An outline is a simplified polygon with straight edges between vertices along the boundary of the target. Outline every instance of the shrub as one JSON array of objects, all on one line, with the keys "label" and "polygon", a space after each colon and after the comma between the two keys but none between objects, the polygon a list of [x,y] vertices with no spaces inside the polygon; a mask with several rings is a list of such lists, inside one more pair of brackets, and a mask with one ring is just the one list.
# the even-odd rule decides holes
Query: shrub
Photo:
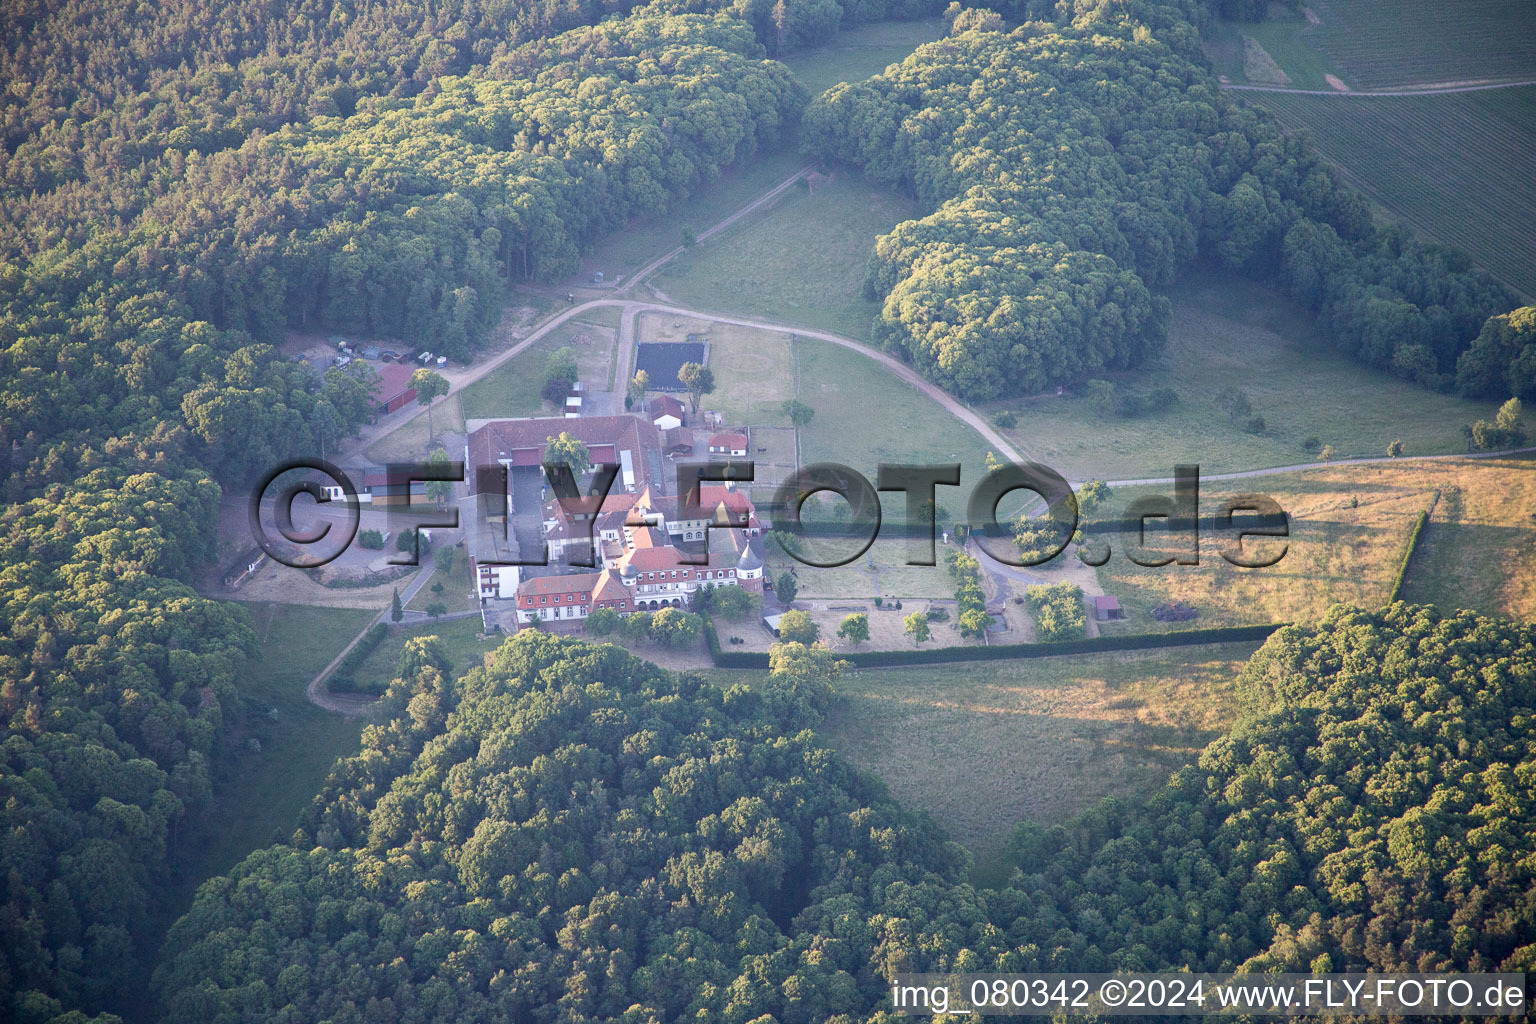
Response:
[{"label": "shrub", "polygon": [[1314,453],[1318,451],[1322,448],[1322,443],[1320,439],[1314,436],[1310,436],[1303,441],[1301,445],[1302,449],[1309,453]]},{"label": "shrub", "polygon": [[360,531],[357,536],[357,542],[362,548],[373,550],[379,550],[384,547],[385,537],[378,529],[365,529]]},{"label": "shrub", "polygon": [[992,417],[993,424],[1001,429],[1011,429],[1017,425],[1017,416],[1012,411],[1006,410],[1001,410]]},{"label": "shrub", "polygon": [[782,641],[799,643],[809,646],[819,638],[819,628],[807,612],[796,610],[784,612],[779,624],[779,637]]},{"label": "shrub", "polygon": [[1266,428],[1266,424],[1263,416],[1254,416],[1247,421],[1245,428],[1250,434],[1263,434]]},{"label": "shrub", "polygon": [[1074,584],[1064,582],[1054,585],[1029,587],[1026,592],[1026,599],[1036,622],[1037,639],[1046,642],[1084,638],[1086,634],[1086,621],[1083,605],[1081,588]]}]

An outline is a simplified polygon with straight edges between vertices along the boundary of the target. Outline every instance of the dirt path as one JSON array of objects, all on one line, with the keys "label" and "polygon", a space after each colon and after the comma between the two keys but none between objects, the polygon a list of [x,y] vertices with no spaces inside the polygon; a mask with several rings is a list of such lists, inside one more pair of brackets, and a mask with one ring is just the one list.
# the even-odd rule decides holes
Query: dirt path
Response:
[{"label": "dirt path", "polygon": [[1342,90],[1335,88],[1324,90],[1313,90],[1274,86],[1223,83],[1219,87],[1224,90],[1358,98],[1420,96],[1440,95],[1491,90],[1536,85],[1536,78],[1523,80],[1474,83],[1429,85],[1400,87],[1389,90],[1361,91]]},{"label": "dirt path", "polygon": [[[1536,445],[1521,448],[1484,452],[1471,452],[1420,456],[1372,457],[1334,460],[1326,462],[1313,462],[1219,474],[1201,475],[1201,479],[1207,481],[1235,480],[1353,465],[1400,464],[1405,463],[1462,459],[1481,459],[1521,455],[1536,452]],[[1110,487],[1170,484],[1174,482],[1172,477],[1161,477],[1107,481]]]}]

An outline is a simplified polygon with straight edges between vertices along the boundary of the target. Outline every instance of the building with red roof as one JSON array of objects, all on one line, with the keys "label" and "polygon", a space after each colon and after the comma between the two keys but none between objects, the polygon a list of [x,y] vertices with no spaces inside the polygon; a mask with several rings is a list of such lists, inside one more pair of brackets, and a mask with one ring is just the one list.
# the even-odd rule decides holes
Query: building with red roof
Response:
[{"label": "building with red roof", "polygon": [[381,366],[378,371],[378,380],[372,393],[377,405],[377,411],[381,414],[387,414],[396,411],[415,399],[417,395],[416,389],[409,384],[414,371],[413,367],[407,364],[389,363]]}]

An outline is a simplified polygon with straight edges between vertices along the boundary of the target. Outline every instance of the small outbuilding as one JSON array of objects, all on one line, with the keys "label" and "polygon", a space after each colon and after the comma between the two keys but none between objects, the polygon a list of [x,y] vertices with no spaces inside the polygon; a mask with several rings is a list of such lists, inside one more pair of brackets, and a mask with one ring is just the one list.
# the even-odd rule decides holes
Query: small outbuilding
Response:
[{"label": "small outbuilding", "polygon": [[1097,595],[1092,598],[1096,622],[1101,621],[1119,620],[1124,618],[1124,614],[1117,597],[1110,595]]},{"label": "small outbuilding", "polygon": [[709,454],[722,454],[734,457],[746,457],[748,450],[748,439],[743,433],[729,431],[715,434],[709,440]]}]

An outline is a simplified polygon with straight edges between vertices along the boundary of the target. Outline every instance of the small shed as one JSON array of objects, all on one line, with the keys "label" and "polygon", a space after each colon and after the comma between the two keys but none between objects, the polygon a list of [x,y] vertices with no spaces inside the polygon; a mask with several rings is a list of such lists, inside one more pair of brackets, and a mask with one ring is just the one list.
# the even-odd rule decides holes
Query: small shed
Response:
[{"label": "small shed", "polygon": [[378,361],[382,355],[382,350],[380,346],[376,345],[367,345],[362,350],[361,354],[363,359]]},{"label": "small shed", "polygon": [[1117,597],[1110,595],[1095,595],[1093,599],[1094,612],[1096,621],[1106,621],[1123,619],[1124,615]]},{"label": "small shed", "polygon": [[663,450],[667,455],[691,455],[694,451],[694,444],[690,432],[679,428],[663,430],[661,437]]},{"label": "small shed", "polygon": [[780,635],[780,626],[782,614],[766,615],[762,619],[763,624],[770,634],[776,638]]}]

